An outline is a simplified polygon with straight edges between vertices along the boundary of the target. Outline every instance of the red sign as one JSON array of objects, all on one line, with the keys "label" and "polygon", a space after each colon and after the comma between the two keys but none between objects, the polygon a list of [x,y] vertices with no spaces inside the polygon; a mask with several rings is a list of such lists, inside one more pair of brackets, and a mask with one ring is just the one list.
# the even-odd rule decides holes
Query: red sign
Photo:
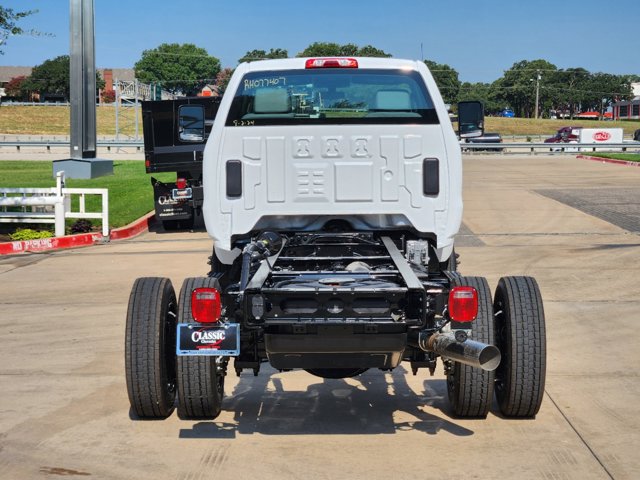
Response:
[{"label": "red sign", "polygon": [[595,132],[593,135],[593,140],[597,142],[603,142],[608,140],[611,138],[611,134],[607,132],[603,131],[598,131],[600,132]]}]

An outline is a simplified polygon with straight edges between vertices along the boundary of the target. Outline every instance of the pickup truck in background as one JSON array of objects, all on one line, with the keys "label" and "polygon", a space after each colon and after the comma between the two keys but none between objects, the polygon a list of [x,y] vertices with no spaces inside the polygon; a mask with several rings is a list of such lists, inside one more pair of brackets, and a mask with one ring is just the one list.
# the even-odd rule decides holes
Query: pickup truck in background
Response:
[{"label": "pickup truck in background", "polygon": [[[165,183],[151,176],[151,183],[153,187],[156,219],[161,222],[165,230],[171,230],[203,226],[202,215],[203,190],[202,185],[202,162],[204,146],[220,103],[220,97],[196,97],[171,100],[142,102],[143,124],[146,173],[169,172],[176,172],[175,183]],[[192,125],[205,120],[205,137],[203,141],[194,142]]]}]

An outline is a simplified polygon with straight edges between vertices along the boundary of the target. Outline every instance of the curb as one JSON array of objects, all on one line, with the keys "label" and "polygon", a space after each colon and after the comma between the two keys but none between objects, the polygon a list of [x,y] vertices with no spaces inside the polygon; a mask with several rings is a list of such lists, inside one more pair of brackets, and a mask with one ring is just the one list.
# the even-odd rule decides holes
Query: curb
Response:
[{"label": "curb", "polygon": [[577,155],[576,158],[578,159],[582,159],[602,162],[603,163],[609,163],[628,166],[633,166],[640,167],[640,162],[632,162],[623,160],[613,159],[583,155]]},{"label": "curb", "polygon": [[112,230],[109,237],[111,241],[118,240],[128,239],[138,235],[149,230],[150,225],[155,222],[155,212],[152,211],[128,225]]},{"label": "curb", "polygon": [[51,238],[33,240],[8,242],[0,243],[0,255],[10,255],[31,252],[41,252],[54,250],[74,248],[106,243],[110,241],[129,239],[149,230],[149,226],[155,219],[155,212],[150,212],[126,226],[111,231],[109,237],[105,237],[98,233],[92,233],[80,234]]}]

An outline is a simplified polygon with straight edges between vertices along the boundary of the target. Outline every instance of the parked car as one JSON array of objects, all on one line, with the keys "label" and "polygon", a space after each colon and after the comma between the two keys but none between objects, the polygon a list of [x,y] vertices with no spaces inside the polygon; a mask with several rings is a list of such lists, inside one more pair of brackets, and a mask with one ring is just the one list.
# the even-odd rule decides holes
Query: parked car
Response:
[{"label": "parked car", "polygon": [[[492,133],[485,132],[482,136],[470,138],[465,139],[465,143],[482,144],[501,144],[503,140],[500,134],[496,132]],[[474,148],[473,151],[502,151],[504,147],[498,146],[494,148]],[[465,149],[464,143],[462,147],[463,151],[471,149]]]},{"label": "parked car", "polygon": [[503,109],[500,113],[499,115],[500,117],[511,118],[515,117],[515,114],[513,110],[509,109]]}]

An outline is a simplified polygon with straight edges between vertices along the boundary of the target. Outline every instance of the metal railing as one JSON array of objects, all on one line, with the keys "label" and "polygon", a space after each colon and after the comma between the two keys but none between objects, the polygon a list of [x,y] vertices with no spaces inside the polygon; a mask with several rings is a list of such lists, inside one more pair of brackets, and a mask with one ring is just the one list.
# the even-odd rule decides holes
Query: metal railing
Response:
[{"label": "metal railing", "polygon": [[[69,148],[71,143],[67,140],[27,140],[25,141],[0,141],[0,148],[6,147],[11,148],[15,148],[19,151],[23,148],[44,148],[49,151],[52,147],[61,148]],[[144,146],[144,142],[139,140],[137,141],[122,141],[100,140],[96,142],[96,147],[105,148],[109,151],[113,148],[136,148],[136,150],[141,150]]]},{"label": "metal railing", "polygon": [[[620,143],[597,144],[589,143],[571,143],[555,144],[539,142],[467,143],[462,143],[461,148],[465,151],[482,153],[484,151],[488,153],[499,153],[506,154],[519,153],[526,151],[531,154],[536,154],[606,152],[627,152],[640,150],[640,142],[627,141]],[[69,140],[52,140],[1,141],[0,148],[15,148],[19,151],[23,148],[44,148],[49,150],[53,147],[64,147],[69,148]],[[100,140],[95,144],[101,148],[105,148],[109,151],[113,148],[134,148],[139,151],[144,147],[144,142],[140,140],[121,141],[107,140]]]},{"label": "metal railing", "polygon": [[[102,223],[102,235],[106,238],[109,234],[108,196],[108,189],[100,188],[64,188],[64,172],[60,171],[56,175],[56,187],[44,188],[0,188],[0,223],[53,223],[55,227],[55,237],[65,236],[65,219],[100,219]],[[87,212],[86,199],[87,195],[101,195],[101,212]],[[72,196],[78,196],[78,210],[73,212],[72,205]]]},{"label": "metal railing", "polygon": [[510,154],[526,152],[532,155],[539,154],[589,153],[599,152],[600,153],[617,153],[634,152],[640,150],[640,142],[629,141],[629,142],[600,144],[588,143],[567,143],[559,144],[538,142],[496,143],[461,143],[462,152],[477,153],[493,153]]}]

